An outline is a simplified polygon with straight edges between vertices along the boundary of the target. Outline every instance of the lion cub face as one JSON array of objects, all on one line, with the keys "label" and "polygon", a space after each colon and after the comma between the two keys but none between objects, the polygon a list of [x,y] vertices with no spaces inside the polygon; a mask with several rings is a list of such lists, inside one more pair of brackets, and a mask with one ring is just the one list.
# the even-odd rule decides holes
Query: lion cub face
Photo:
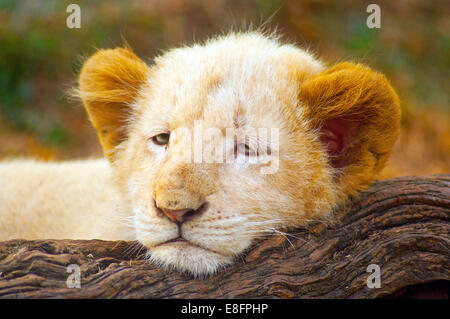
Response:
[{"label": "lion cub face", "polygon": [[327,217],[338,201],[368,185],[382,167],[397,135],[399,114],[397,98],[384,77],[361,65],[343,63],[325,71],[322,65],[302,50],[255,33],[234,34],[199,45],[170,51],[156,60],[150,68],[127,49],[102,50],[87,61],[80,76],[80,94],[105,151],[115,170],[117,182],[127,203],[136,239],[148,249],[150,259],[160,264],[198,275],[214,273],[220,266],[228,264],[260,237]]}]

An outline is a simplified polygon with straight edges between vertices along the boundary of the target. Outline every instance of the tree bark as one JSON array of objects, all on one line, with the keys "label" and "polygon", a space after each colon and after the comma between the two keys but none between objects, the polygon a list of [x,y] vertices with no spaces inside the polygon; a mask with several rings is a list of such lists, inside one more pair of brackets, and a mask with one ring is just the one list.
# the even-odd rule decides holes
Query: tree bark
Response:
[{"label": "tree bark", "polygon": [[[436,175],[421,177],[407,177],[375,182],[371,188],[335,211],[335,223],[320,223],[291,232],[289,236],[273,235],[261,241],[230,266],[207,278],[194,278],[170,270],[158,268],[143,259],[145,252],[129,242],[110,242],[98,240],[81,241],[77,240],[13,240],[0,243],[0,298],[275,298],[375,298],[399,295],[410,287],[419,287],[419,292],[429,285],[442,296],[448,293],[448,285],[450,281],[450,227],[449,223],[450,201],[450,175]],[[70,263],[79,265],[81,272],[81,288],[67,288],[67,267]],[[369,288],[366,281],[371,274],[366,268],[372,264],[377,265],[381,271],[380,288]]]}]

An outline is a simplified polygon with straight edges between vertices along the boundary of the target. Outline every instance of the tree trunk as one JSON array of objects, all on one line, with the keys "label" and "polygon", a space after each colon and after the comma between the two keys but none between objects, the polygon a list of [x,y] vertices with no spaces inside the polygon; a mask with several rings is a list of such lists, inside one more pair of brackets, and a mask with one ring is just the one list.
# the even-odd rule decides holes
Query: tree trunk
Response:
[{"label": "tree trunk", "polygon": [[[273,235],[261,241],[229,267],[206,279],[195,279],[177,272],[158,268],[143,259],[143,250],[128,242],[110,242],[98,240],[81,241],[77,240],[13,240],[0,243],[0,298],[223,298],[371,298],[399,296],[447,297],[450,278],[450,228],[449,223],[450,201],[450,175],[437,175],[422,177],[406,177],[377,182],[368,190],[335,212],[336,222],[329,224],[320,223],[291,232],[289,236]],[[72,263],[80,266],[81,288],[67,288],[68,273],[66,268]],[[377,267],[381,270],[380,288],[374,287]],[[369,273],[368,266],[372,264],[376,265]]]}]

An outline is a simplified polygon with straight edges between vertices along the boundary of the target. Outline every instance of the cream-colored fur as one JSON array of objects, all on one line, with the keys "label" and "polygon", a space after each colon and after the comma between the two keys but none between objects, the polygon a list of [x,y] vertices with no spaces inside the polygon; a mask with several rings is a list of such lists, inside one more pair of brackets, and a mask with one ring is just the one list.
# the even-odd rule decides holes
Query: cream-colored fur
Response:
[{"label": "cream-colored fur", "polygon": [[97,160],[73,161],[58,163],[47,163],[28,160],[5,161],[0,164],[0,184],[2,188],[0,195],[0,240],[15,238],[28,239],[44,238],[61,239],[91,239],[96,238],[108,240],[127,239],[132,239],[129,229],[125,228],[120,214],[124,211],[120,209],[121,200],[115,184],[111,183],[111,170],[108,162],[104,159]]},{"label": "cream-colored fur", "polygon": [[[363,66],[347,63],[329,69],[304,50],[258,33],[233,33],[201,44],[172,50],[155,59],[154,65],[148,67],[127,49],[101,50],[86,62],[80,76],[79,95],[83,101],[109,160],[92,160],[63,163],[9,162],[0,164],[0,239],[21,238],[136,239],[148,248],[149,260],[197,275],[212,274],[251,246],[257,238],[329,217],[334,207],[348,196],[368,186],[385,163],[398,132],[399,111],[397,97],[383,76]],[[185,162],[193,154],[185,128],[192,129],[200,120],[203,129],[216,128],[225,134],[217,139],[203,140],[203,149],[216,147],[226,140],[226,128],[233,128],[238,137],[248,135],[250,128],[277,128],[279,133],[279,152],[274,147],[269,163],[278,156],[275,174],[261,174],[261,168],[267,164]],[[207,208],[179,226],[164,215],[160,209],[196,209],[205,203]],[[152,137],[162,133],[171,133],[168,146],[154,144]],[[186,240],[181,242],[167,242],[180,235]],[[225,148],[224,155],[236,154],[233,148]],[[236,157],[246,157],[238,152]]]}]

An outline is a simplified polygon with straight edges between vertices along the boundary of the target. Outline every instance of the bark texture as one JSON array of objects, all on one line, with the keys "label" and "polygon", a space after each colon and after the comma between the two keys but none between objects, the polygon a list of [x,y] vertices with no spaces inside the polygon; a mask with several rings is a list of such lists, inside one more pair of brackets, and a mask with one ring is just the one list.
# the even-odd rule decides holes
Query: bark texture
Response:
[{"label": "bark texture", "polygon": [[[436,175],[421,177],[406,177],[376,182],[371,188],[336,211],[334,223],[313,225],[307,229],[299,229],[292,232],[288,236],[274,235],[262,240],[232,265],[207,279],[193,278],[170,270],[160,269],[144,260],[144,251],[128,242],[110,242],[98,240],[81,241],[73,240],[37,240],[33,241],[13,240],[0,243],[0,298],[374,298],[396,296],[447,297],[450,278],[450,175]],[[70,263],[79,265],[81,272],[81,288],[67,288],[67,267]],[[381,272],[381,288],[367,288],[367,278],[372,274],[366,271],[370,264],[379,265]]]}]

